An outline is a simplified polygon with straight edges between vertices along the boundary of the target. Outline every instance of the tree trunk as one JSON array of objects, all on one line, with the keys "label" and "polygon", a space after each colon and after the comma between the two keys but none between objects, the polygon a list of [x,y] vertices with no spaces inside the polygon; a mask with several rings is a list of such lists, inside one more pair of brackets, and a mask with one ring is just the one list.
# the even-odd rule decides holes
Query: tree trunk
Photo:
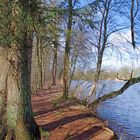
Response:
[{"label": "tree trunk", "polygon": [[[93,95],[93,99],[96,100],[96,91],[98,84],[98,83],[100,76],[101,69],[103,56],[105,48],[106,48],[107,36],[107,31],[108,25],[107,27],[108,14],[111,1],[111,0],[108,1],[106,0],[103,15],[100,27],[100,32],[98,46],[98,51],[97,66],[95,75],[95,79],[93,85],[89,94],[88,101],[91,95]],[[103,41],[101,46],[102,35],[103,34]],[[102,34],[102,31],[103,29],[103,33]]]},{"label": "tree trunk", "polygon": [[87,101],[88,103],[90,98],[93,94],[93,98],[95,101],[96,97],[96,91],[98,84],[98,83],[100,76],[101,68],[102,62],[102,58],[103,56],[99,57],[98,56],[97,66],[95,74],[95,79],[90,92],[89,93],[88,98],[87,96]]},{"label": "tree trunk", "polygon": [[[0,114],[2,115],[1,122],[3,127],[1,131],[3,136],[2,135],[2,139],[9,140],[39,140],[40,136],[39,129],[33,117],[31,102],[31,81],[30,83],[31,77],[31,64],[32,40],[30,37],[29,29],[26,17],[29,17],[29,6],[30,0],[22,1],[14,0],[9,3],[9,1],[2,1],[3,6],[10,6],[6,10],[2,11],[2,12],[10,15],[11,19],[3,19],[6,20],[10,26],[8,28],[8,32],[7,36],[10,41],[4,40],[8,42],[6,45],[2,44],[0,48],[0,98],[2,105],[0,108]],[[2,36],[5,37],[4,35],[2,32]]]},{"label": "tree trunk", "polygon": [[6,106],[7,102],[7,80],[9,68],[9,63],[7,59],[8,53],[8,49],[6,48],[0,48],[0,140],[3,140],[5,137],[7,132],[6,119],[6,107],[7,105]]},{"label": "tree trunk", "polygon": [[[134,18],[136,18],[134,17],[134,0],[131,0],[130,21],[131,21],[131,40],[132,40],[132,46],[133,46],[133,48],[135,49],[136,46],[136,42],[135,42],[135,30],[134,31],[135,28],[134,25],[136,24],[134,23]],[[135,16],[137,16],[135,15]]]},{"label": "tree trunk", "polygon": [[66,38],[66,44],[65,48],[64,61],[63,77],[63,96],[64,98],[68,98],[69,84],[69,61],[70,57],[69,59],[70,55],[70,45],[71,39],[72,25],[73,11],[72,0],[67,1],[69,2],[69,6],[68,21],[67,33]]},{"label": "tree trunk", "polygon": [[[32,114],[31,97],[30,73],[30,61],[28,60],[29,56],[29,48],[24,39],[24,45],[22,46],[14,46],[10,48],[4,49],[6,48],[1,48],[2,51],[0,51],[2,53],[1,58],[0,67],[1,75],[0,80],[2,84],[0,86],[0,92],[3,93],[2,99],[3,103],[6,95],[6,104],[6,110],[4,114],[6,119],[6,121],[4,125],[4,127],[6,123],[6,127],[7,133],[5,139],[8,140],[14,139],[15,140],[32,140],[36,139],[36,140],[40,139],[40,136],[39,129],[34,119]],[[1,114],[2,112],[4,109],[1,109]]]},{"label": "tree trunk", "polygon": [[39,88],[43,89],[43,76],[42,63],[42,54],[43,56],[42,48],[42,42],[40,38],[37,38],[37,55],[38,67],[37,65],[38,69],[37,67],[38,71],[39,76],[38,74],[39,77],[38,78],[38,84]]},{"label": "tree trunk", "polygon": [[56,39],[54,42],[54,51],[53,49],[54,55],[53,61],[52,72],[52,85],[56,85],[57,73],[57,55],[58,47],[58,43]]},{"label": "tree trunk", "polygon": [[77,52],[75,52],[75,56],[73,57],[75,57],[72,63],[73,63],[72,66],[73,64],[72,69],[71,72],[72,70],[70,77],[69,88],[70,86],[75,72],[76,66],[76,65],[78,57],[78,53],[79,53],[77,49],[77,47],[75,51]]}]

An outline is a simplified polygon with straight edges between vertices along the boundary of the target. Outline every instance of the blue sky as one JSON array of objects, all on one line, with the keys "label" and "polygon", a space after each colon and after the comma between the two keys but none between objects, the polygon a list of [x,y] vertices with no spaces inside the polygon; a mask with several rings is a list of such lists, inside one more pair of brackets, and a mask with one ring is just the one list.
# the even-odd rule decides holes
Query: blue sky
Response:
[{"label": "blue sky", "polygon": [[[140,66],[140,49],[139,51],[140,45],[138,44],[137,43],[137,48],[134,50],[131,44],[131,32],[130,28],[128,28],[114,33],[110,36],[109,40],[117,46],[117,49],[113,49],[113,50],[110,48],[106,49],[104,56],[103,63],[103,67],[107,67],[118,68],[127,66],[135,69],[136,68]],[[130,9],[128,8],[124,9],[122,9],[122,12],[126,12],[127,14],[127,16],[126,17],[124,16],[117,16],[118,24],[124,24],[126,26],[130,26],[130,22],[128,18],[127,17],[128,16],[129,16]],[[85,1],[81,0],[82,5],[86,4],[87,3],[91,3],[94,1],[89,0]],[[137,39],[140,37],[135,34],[135,36]],[[138,28],[136,29],[138,32],[139,27],[139,23],[138,25]]]},{"label": "blue sky", "polygon": [[[117,68],[120,67],[129,67],[133,69],[138,68],[136,67],[140,67],[140,49],[139,45],[136,46],[138,47],[134,50],[130,42],[128,41],[131,41],[131,31],[128,27],[128,29],[124,30],[123,31],[114,33],[111,37],[112,41],[114,41],[117,45],[117,49],[112,49],[114,50],[108,49],[107,50],[104,56],[103,66],[106,67],[106,66],[111,67]],[[123,35],[124,38],[122,38]],[[108,56],[109,54],[109,58]],[[120,35],[121,33],[121,36]]]},{"label": "blue sky", "polygon": [[82,4],[80,5],[85,5],[93,2],[95,0],[80,0],[78,1]]},{"label": "blue sky", "polygon": [[[131,42],[131,35],[130,28],[123,30],[119,32],[113,33],[111,37],[110,36],[110,40],[113,40],[118,47],[119,51],[116,49],[117,50],[107,49],[105,52],[103,62],[103,67],[107,67],[118,68],[125,66],[131,67],[135,68],[140,66],[140,51],[139,49],[133,50],[132,46],[130,42]],[[93,2],[95,0],[79,0],[80,5],[77,6],[84,6],[88,4]],[[119,17],[119,20],[121,24],[124,23],[126,25],[130,25],[130,23],[128,19],[123,17]],[[122,37],[123,35],[125,39],[120,39],[120,34]],[[138,44],[137,46],[139,48],[140,48]],[[127,11],[128,13],[129,16],[129,11]],[[61,1],[63,0],[59,0]],[[128,8],[127,10],[129,10]]]}]

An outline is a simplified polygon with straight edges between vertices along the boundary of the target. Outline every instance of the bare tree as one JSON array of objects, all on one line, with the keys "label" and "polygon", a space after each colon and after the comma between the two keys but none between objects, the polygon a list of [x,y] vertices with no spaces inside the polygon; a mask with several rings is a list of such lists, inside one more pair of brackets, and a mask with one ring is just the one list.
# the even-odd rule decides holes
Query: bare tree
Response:
[{"label": "bare tree", "polygon": [[[96,57],[96,66],[95,77],[93,85],[89,94],[89,96],[88,98],[93,95],[95,100],[96,96],[96,90],[100,76],[102,65],[102,64],[104,53],[107,48],[115,46],[111,41],[110,38],[110,36],[114,33],[122,30],[128,28],[128,26],[124,26],[118,23],[117,24],[116,18],[118,10],[118,8],[121,4],[120,2],[116,1],[109,0],[105,0],[98,3],[96,7],[91,7],[92,16],[93,14],[95,15],[91,17],[86,15],[85,18],[86,24],[89,26],[87,35],[85,37],[89,45],[93,46],[92,50],[93,49],[97,52]],[[93,34],[89,33],[90,30],[92,33]],[[94,54],[95,56],[95,53]]]},{"label": "bare tree", "polygon": [[[89,103],[89,107],[91,107],[95,112],[95,110],[97,107],[99,105],[103,102],[110,99],[117,97],[119,95],[123,94],[125,90],[126,90],[131,86],[139,82],[140,82],[140,78],[139,76],[135,78],[132,77],[133,71],[132,71],[130,75],[130,78],[128,79],[123,79],[127,81],[124,85],[123,87],[118,90],[112,92],[102,96],[96,99],[90,104]],[[135,33],[136,33],[134,29],[135,21],[134,23],[134,18],[136,15],[138,11],[138,8],[135,13],[136,14],[132,14],[134,13],[134,2],[136,2],[136,1],[131,0],[133,1],[131,1],[131,5],[130,14],[131,12],[130,16],[131,32],[131,38],[132,36],[131,41],[131,43],[134,49],[135,47],[136,49]],[[138,2],[137,0],[137,5],[138,7]]]}]

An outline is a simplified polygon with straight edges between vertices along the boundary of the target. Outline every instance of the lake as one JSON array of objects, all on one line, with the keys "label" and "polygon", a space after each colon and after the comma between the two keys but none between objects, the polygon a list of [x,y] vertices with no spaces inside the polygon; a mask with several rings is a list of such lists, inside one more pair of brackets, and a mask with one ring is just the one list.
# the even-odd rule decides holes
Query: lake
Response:
[{"label": "lake", "polygon": [[[121,95],[113,99],[107,101],[103,103],[97,108],[97,112],[100,118],[108,121],[109,127],[116,132],[116,133],[121,140],[140,140],[140,83],[138,83],[130,87]],[[97,95],[98,97],[108,93],[112,91],[114,91],[122,87],[125,83],[124,81],[112,80],[100,80],[98,86],[97,91]],[[90,90],[91,86],[93,82],[89,81],[84,81],[80,80],[82,81],[72,81],[71,85],[71,89],[76,89],[74,88],[78,87],[76,90],[76,96],[80,99],[84,99],[88,94]]]}]

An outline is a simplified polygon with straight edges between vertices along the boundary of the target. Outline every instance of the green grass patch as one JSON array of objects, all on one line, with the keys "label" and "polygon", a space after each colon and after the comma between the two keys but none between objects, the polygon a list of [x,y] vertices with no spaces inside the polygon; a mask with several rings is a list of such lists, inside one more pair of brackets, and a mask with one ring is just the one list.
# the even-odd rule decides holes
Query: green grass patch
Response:
[{"label": "green grass patch", "polygon": [[48,139],[50,135],[51,134],[47,131],[45,131],[40,128],[40,130],[41,136]]},{"label": "green grass patch", "polygon": [[37,112],[34,112],[32,113],[34,117],[37,116]]}]

